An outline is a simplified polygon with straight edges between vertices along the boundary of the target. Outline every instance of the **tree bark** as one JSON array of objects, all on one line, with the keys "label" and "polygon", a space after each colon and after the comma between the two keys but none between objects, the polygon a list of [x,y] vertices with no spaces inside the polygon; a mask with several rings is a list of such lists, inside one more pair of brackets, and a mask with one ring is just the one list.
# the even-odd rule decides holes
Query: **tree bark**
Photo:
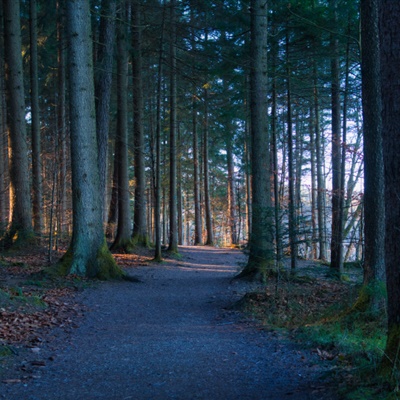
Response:
[{"label": "tree bark", "polygon": [[214,245],[214,236],[212,219],[212,215],[210,195],[209,168],[209,143],[208,110],[208,82],[204,88],[204,119],[203,142],[203,159],[204,177],[203,175],[204,183],[204,192],[205,214],[205,221],[207,234],[206,239],[205,245],[212,246]]},{"label": "tree bark", "polygon": [[39,116],[40,112],[39,105],[38,65],[37,26],[37,5],[36,0],[30,0],[30,73],[31,95],[31,126],[32,148],[32,190],[33,196],[32,200],[33,212],[33,226],[36,234],[40,234],[43,226],[42,203],[42,181],[41,154],[40,121]]},{"label": "tree bark", "polygon": [[[339,278],[342,273],[343,266],[342,253],[342,238],[340,232],[340,227],[341,221],[340,212],[341,184],[340,186],[341,163],[341,133],[340,122],[341,118],[340,113],[340,83],[339,70],[338,47],[338,40],[332,32],[331,37],[331,46],[330,44],[332,58],[331,59],[331,99],[332,121],[331,125],[332,135],[332,225],[331,248],[331,268]],[[331,0],[333,19],[336,25],[337,19],[337,0]]]},{"label": "tree bark", "polygon": [[118,220],[116,237],[110,250],[117,250],[125,252],[129,252],[132,250],[131,229],[130,200],[129,185],[128,162],[128,97],[128,70],[127,23],[125,4],[124,1],[118,14],[117,53],[117,126],[115,150],[116,164],[118,180],[118,192],[117,196],[118,212]]},{"label": "tree bark", "polygon": [[161,215],[162,211],[161,206],[162,182],[161,175],[161,133],[162,129],[161,122],[161,101],[162,91],[163,55],[163,48],[165,24],[165,13],[166,7],[163,5],[159,53],[158,62],[157,92],[156,95],[156,136],[155,145],[156,155],[154,187],[155,205],[154,210],[155,232],[155,251],[154,260],[158,262],[162,261],[162,247],[161,224]]},{"label": "tree bark", "polygon": [[103,221],[107,216],[106,207],[107,189],[106,184],[107,180],[108,158],[108,145],[110,120],[109,116],[110,110],[110,103],[112,83],[112,75],[115,35],[116,0],[102,0],[101,7],[101,11],[99,41],[97,48],[96,61],[95,88],[96,126],[97,134],[98,158],[100,180]]},{"label": "tree bark", "polygon": [[119,269],[107,247],[103,230],[101,190],[99,177],[95,112],[93,66],[89,0],[67,0],[67,19],[69,59],[70,126],[71,136],[71,150],[73,218],[73,233],[71,242],[68,250],[57,266],[61,274],[74,274],[82,276],[104,279],[123,276],[123,271]]},{"label": "tree bark", "polygon": [[20,2],[13,0],[6,0],[3,2],[4,10],[5,32],[5,50],[8,110],[10,169],[10,222],[4,237],[1,241],[1,245],[5,248],[10,248],[13,244],[22,245],[33,236],[31,203],[30,198],[28,155],[25,114],[25,101],[23,77],[20,16]]},{"label": "tree bark", "polygon": [[177,101],[176,74],[176,9],[175,11],[176,4],[175,0],[170,0],[170,7],[170,72],[170,135],[169,139],[170,143],[170,187],[169,210],[170,229],[169,236],[169,244],[168,251],[174,253],[178,253],[178,238],[177,215],[177,170],[176,159],[177,155],[176,146],[177,117],[176,102]]},{"label": "tree bark", "polygon": [[383,284],[385,276],[385,227],[383,222],[385,217],[384,190],[384,173],[382,147],[382,105],[380,81],[379,39],[378,20],[378,0],[365,0],[361,2],[361,7],[362,83],[364,164],[364,229],[365,249],[363,290],[356,304],[363,303],[363,307],[374,312],[379,312],[379,308],[382,304],[382,298],[379,294],[379,287]]},{"label": "tree bark", "polygon": [[267,21],[268,9],[266,0],[251,0],[251,40],[250,57],[251,61],[250,72],[250,101],[251,123],[252,154],[251,158],[252,164],[252,229],[250,243],[250,253],[248,263],[244,269],[238,276],[252,279],[265,280],[275,264],[274,247],[273,211],[271,206],[270,179],[271,173],[269,145],[270,141],[268,132],[267,113],[268,106],[267,101],[268,86],[267,67]]},{"label": "tree bark", "polygon": [[132,58],[133,109],[134,139],[134,167],[135,179],[134,208],[134,223],[132,237],[134,243],[138,245],[147,246],[149,241],[147,232],[146,209],[146,197],[145,193],[146,189],[145,160],[145,148],[143,126],[143,110],[142,65],[142,33],[140,1],[136,0],[132,4],[132,49],[133,53]]},{"label": "tree bark", "polygon": [[297,265],[297,228],[295,187],[296,179],[294,158],[295,158],[294,152],[293,127],[293,123],[291,94],[291,72],[289,56],[289,38],[287,32],[286,37],[286,61],[287,65],[286,69],[287,75],[287,80],[286,84],[287,88],[287,113],[288,161],[288,170],[289,180],[288,184],[289,188],[288,210],[289,210],[288,216],[289,232],[290,255],[291,261],[291,268],[292,274],[295,270]]},{"label": "tree bark", "polygon": [[5,97],[5,76],[4,53],[4,22],[3,1],[0,4],[0,31],[2,34],[0,38],[0,235],[3,233],[7,226],[8,218],[8,202],[7,197],[8,189],[6,191],[8,178],[7,169],[8,164],[7,139],[7,121],[6,114],[7,116]]},{"label": "tree bark", "polygon": [[233,154],[231,138],[230,140],[229,137],[226,143],[227,155],[227,161],[228,183],[228,194],[229,216],[230,235],[231,245],[238,245],[238,238],[237,215],[237,209],[235,187],[235,175]]},{"label": "tree bark", "polygon": [[58,230],[59,236],[63,235],[65,231],[66,213],[67,194],[66,186],[67,166],[67,144],[66,109],[66,60],[65,51],[66,47],[65,28],[65,15],[64,2],[60,0],[57,3],[57,19],[58,58],[57,62],[58,66],[57,75],[57,128],[59,148],[59,155],[58,194]]},{"label": "tree bark", "polygon": [[400,246],[400,209],[399,205],[400,177],[400,83],[400,2],[389,0],[379,0],[379,7],[380,57],[382,112],[382,130],[385,189],[385,257],[387,290],[388,334],[385,352],[382,359],[381,371],[398,383],[398,374],[400,363],[398,355],[400,336],[400,266],[399,262]]}]

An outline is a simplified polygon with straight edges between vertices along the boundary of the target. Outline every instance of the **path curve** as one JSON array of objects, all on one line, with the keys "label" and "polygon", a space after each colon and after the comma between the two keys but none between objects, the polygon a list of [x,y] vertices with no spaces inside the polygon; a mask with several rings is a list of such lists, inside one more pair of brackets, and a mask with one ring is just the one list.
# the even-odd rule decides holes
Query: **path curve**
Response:
[{"label": "path curve", "polygon": [[243,283],[230,281],[245,258],[239,251],[204,247],[181,247],[182,261],[170,260],[166,263],[135,268],[133,274],[141,279],[143,283],[103,283],[84,291],[82,300],[89,310],[70,336],[61,330],[54,340],[43,346],[41,356],[46,358],[46,366],[38,369],[36,378],[26,383],[0,384],[0,397],[9,400],[85,400],[96,399],[119,400],[170,399],[235,400],[335,399],[334,395],[324,388],[319,379],[320,367],[316,367],[312,354],[300,351],[293,345],[286,343],[246,322],[235,313],[226,310],[241,294]]}]

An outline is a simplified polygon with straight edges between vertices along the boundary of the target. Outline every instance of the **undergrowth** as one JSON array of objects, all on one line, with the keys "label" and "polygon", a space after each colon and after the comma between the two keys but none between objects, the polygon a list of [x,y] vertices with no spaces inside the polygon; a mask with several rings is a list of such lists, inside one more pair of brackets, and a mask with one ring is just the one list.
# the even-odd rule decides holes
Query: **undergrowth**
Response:
[{"label": "undergrowth", "polygon": [[378,378],[377,368],[382,357],[386,340],[386,323],[384,310],[374,314],[349,311],[357,298],[360,288],[357,284],[324,278],[299,277],[283,280],[277,284],[275,279],[270,280],[263,291],[246,294],[239,303],[240,308],[254,317],[270,329],[284,330],[295,339],[315,351],[321,359],[332,364],[332,378],[338,381],[338,394],[352,400],[385,399],[400,399],[400,394]]}]

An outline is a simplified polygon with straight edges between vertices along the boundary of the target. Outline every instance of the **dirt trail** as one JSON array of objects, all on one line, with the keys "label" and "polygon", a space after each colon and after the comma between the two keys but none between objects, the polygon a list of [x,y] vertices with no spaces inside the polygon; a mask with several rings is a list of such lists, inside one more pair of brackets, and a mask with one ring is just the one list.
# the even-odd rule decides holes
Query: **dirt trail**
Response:
[{"label": "dirt trail", "polygon": [[182,261],[170,260],[159,265],[143,266],[128,272],[140,278],[143,283],[102,283],[84,291],[81,299],[89,310],[70,335],[61,330],[53,332],[53,339],[44,344],[37,357],[46,361],[35,372],[35,379],[22,383],[8,384],[0,383],[0,398],[11,400],[72,400],[105,399],[109,400],[146,399],[201,399],[205,400],[230,399],[252,400],[265,399],[334,399],[335,397],[318,378],[322,370],[311,353],[299,351],[296,347],[258,329],[234,312],[227,310],[246,288],[242,282],[230,282],[237,271],[239,262],[244,262],[244,257],[239,251],[202,247],[181,247]]}]

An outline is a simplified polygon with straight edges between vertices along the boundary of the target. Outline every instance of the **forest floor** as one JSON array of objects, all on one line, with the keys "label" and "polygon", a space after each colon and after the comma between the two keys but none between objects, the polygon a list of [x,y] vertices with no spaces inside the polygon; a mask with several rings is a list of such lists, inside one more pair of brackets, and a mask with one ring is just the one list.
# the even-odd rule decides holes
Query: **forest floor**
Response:
[{"label": "forest floor", "polygon": [[[151,254],[147,252],[137,255],[115,255],[118,262],[129,274],[139,278],[141,282],[93,282],[72,277],[58,281],[49,281],[39,274],[47,263],[45,251],[18,253],[2,256],[0,268],[0,398],[9,400],[82,399],[252,399],[299,399],[338,399],[340,386],[337,381],[338,362],[344,356],[332,350],[307,346],[294,340],[292,321],[287,321],[289,330],[271,329],[269,315],[275,315],[284,320],[286,315],[297,316],[303,320],[308,313],[319,313],[349,291],[349,285],[326,278],[326,267],[302,260],[299,267],[302,272],[290,283],[292,296],[279,295],[289,283],[284,279],[264,285],[232,280],[247,259],[240,250],[203,247],[180,247],[180,257],[170,258],[159,264],[151,262]],[[251,307],[253,302],[263,306],[263,316]]]}]

